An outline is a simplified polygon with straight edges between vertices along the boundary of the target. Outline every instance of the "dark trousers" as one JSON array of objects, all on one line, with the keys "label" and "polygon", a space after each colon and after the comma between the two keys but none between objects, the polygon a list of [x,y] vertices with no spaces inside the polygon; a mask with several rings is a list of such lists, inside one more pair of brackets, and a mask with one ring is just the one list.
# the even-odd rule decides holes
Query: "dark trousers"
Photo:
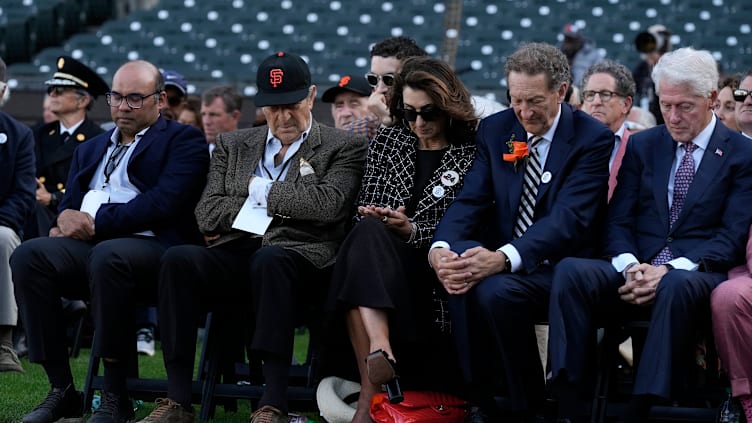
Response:
[{"label": "dark trousers", "polygon": [[60,298],[91,299],[95,333],[95,356],[125,360],[135,348],[135,331],[133,325],[133,311],[136,300],[155,297],[160,257],[166,248],[157,239],[145,237],[120,238],[94,243],[59,237],[61,238],[37,238],[22,243],[15,251],[10,261],[14,279],[15,293],[26,329],[29,349],[29,357],[32,362],[56,361],[67,362],[68,357],[65,321]]},{"label": "dark trousers", "polygon": [[[553,270],[547,266],[541,266],[534,274],[499,273],[489,276],[465,295],[449,295],[450,315],[452,322],[452,332],[464,376],[474,400],[483,400],[494,395],[498,372],[494,371],[494,365],[498,366],[503,373],[512,411],[531,411],[541,407],[544,397],[544,374],[538,351],[534,327],[535,323],[546,316]],[[478,244],[472,241],[456,243],[452,248],[458,254]]]},{"label": "dark trousers", "polygon": [[241,308],[250,312],[252,324],[251,349],[285,358],[289,364],[292,356],[297,311],[323,295],[329,282],[320,276],[324,273],[301,255],[291,250],[270,246],[261,247],[261,240],[257,238],[244,238],[212,248],[193,246],[178,246],[170,248],[163,256],[160,276],[158,317],[162,336],[162,345],[168,378],[168,397],[182,403],[190,402],[190,382],[194,366],[197,322],[202,312],[220,307]]},{"label": "dark trousers", "polygon": [[[645,315],[645,307],[629,305],[621,300],[617,291],[624,282],[623,276],[614,269],[609,261],[570,258],[562,261],[555,268],[549,313],[550,335],[549,341],[551,362],[554,380],[566,371],[567,382],[577,384],[582,381],[587,366],[591,366],[597,325],[609,321],[616,321]],[[694,340],[693,336],[701,323],[710,319],[709,301],[711,291],[727,278],[725,274],[673,270],[665,275],[658,286],[654,303],[648,310],[649,325],[644,347],[635,378],[633,394],[638,395],[650,394],[669,399],[673,392],[672,379],[692,358],[691,347]]]}]

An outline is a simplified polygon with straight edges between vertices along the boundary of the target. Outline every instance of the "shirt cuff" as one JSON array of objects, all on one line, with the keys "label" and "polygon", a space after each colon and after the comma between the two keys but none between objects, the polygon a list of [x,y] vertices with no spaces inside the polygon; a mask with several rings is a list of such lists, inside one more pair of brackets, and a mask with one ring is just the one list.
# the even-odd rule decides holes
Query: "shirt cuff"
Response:
[{"label": "shirt cuff", "polygon": [[251,181],[248,186],[249,198],[257,207],[267,207],[267,199],[270,188],[273,181],[269,179],[263,178],[256,176]]},{"label": "shirt cuff", "polygon": [[631,264],[635,263],[639,263],[636,257],[631,253],[622,253],[617,256],[612,258],[611,262],[613,267],[618,273],[623,274],[624,270]]},{"label": "shirt cuff", "polygon": [[691,271],[697,271],[699,268],[699,264],[692,261],[685,257],[678,257],[666,263],[673,265],[672,266],[676,269]]},{"label": "shirt cuff", "polygon": [[431,252],[436,248],[445,248],[449,249],[450,248],[450,244],[445,241],[435,241],[430,247],[428,253],[428,257],[429,266],[433,267],[432,266],[430,259]]},{"label": "shirt cuff", "polygon": [[509,271],[513,273],[518,271],[522,266],[522,260],[520,255],[516,248],[511,244],[505,244],[505,245],[496,250],[503,252],[510,261],[511,265]]}]

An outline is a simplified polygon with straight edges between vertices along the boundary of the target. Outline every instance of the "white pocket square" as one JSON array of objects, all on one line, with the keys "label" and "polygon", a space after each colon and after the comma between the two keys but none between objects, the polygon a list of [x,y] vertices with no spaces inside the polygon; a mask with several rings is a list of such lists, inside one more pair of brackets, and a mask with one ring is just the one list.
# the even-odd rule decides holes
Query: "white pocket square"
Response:
[{"label": "white pocket square", "polygon": [[304,158],[300,158],[300,176],[304,176],[312,174],[316,174],[313,168],[310,163],[305,160]]}]

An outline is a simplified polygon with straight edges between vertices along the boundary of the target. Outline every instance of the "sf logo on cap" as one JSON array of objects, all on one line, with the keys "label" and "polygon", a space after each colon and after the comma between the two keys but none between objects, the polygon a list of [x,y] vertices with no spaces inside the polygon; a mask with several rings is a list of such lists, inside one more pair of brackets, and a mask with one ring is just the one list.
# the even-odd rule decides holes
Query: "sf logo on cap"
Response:
[{"label": "sf logo on cap", "polygon": [[283,70],[279,68],[275,68],[275,69],[270,70],[270,84],[275,88],[280,84],[283,82],[283,78],[284,72]]},{"label": "sf logo on cap", "polygon": [[343,76],[340,80],[338,85],[340,86],[338,87],[344,87],[348,85],[351,79],[351,77],[349,76]]}]

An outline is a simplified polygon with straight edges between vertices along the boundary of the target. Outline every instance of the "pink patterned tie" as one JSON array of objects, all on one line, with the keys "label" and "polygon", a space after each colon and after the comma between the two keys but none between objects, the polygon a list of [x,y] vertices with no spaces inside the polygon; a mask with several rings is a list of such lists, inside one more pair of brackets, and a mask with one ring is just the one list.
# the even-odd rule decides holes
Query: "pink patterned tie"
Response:
[{"label": "pink patterned tie", "polygon": [[[685,151],[680,164],[675,174],[673,196],[672,203],[669,214],[670,220],[670,228],[675,223],[682,209],[690,184],[691,185],[695,172],[694,161],[692,153],[698,146],[692,143],[683,144]],[[659,266],[666,263],[674,258],[668,246],[666,246],[652,259],[651,264],[655,266]]]}]

